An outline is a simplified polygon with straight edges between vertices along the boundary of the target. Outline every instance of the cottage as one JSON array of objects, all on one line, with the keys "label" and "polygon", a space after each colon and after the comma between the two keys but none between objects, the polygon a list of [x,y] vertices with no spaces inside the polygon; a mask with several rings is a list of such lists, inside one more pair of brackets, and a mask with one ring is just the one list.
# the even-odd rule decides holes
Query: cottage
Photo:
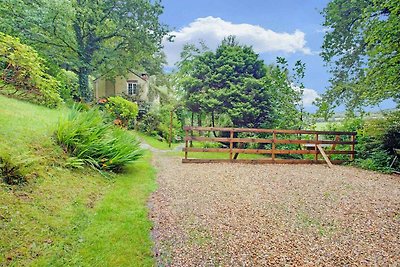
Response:
[{"label": "cottage", "polygon": [[160,103],[160,98],[158,94],[153,92],[151,86],[155,87],[155,84],[151,84],[149,80],[155,81],[154,77],[150,78],[146,73],[139,73],[131,71],[125,76],[118,76],[112,79],[106,78],[102,76],[94,80],[94,84],[93,85],[95,93],[95,98],[98,99],[103,97],[116,96],[124,96],[133,101],[143,103],[147,103],[152,105]]}]

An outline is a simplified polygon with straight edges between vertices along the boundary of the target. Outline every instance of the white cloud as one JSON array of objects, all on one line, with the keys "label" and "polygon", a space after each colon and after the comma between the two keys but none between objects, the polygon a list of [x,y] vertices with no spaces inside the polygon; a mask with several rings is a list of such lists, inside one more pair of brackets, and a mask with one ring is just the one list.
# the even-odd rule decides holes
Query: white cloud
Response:
[{"label": "white cloud", "polygon": [[[305,107],[313,106],[312,105],[313,101],[315,101],[318,97],[319,99],[319,95],[316,90],[307,88],[303,88],[303,94],[302,101]],[[301,90],[300,89],[300,87],[292,85],[292,88],[297,91]]]},{"label": "white cloud", "polygon": [[184,44],[189,43],[197,43],[202,40],[210,49],[215,49],[224,37],[231,35],[235,35],[240,43],[253,46],[254,50],[258,53],[277,52],[294,53],[298,52],[306,54],[312,54],[311,50],[306,46],[305,33],[297,29],[292,33],[280,32],[282,33],[275,32],[257,25],[247,24],[237,24],[218,18],[209,16],[204,18],[199,18],[180,30],[171,32],[172,35],[175,35],[174,42],[168,42],[165,38],[164,43],[164,51],[167,56],[168,64],[171,66],[179,60],[180,53]]},{"label": "white cloud", "polygon": [[303,97],[303,102],[304,106],[312,106],[312,102],[318,98],[319,98],[319,94],[314,89],[304,88]]}]

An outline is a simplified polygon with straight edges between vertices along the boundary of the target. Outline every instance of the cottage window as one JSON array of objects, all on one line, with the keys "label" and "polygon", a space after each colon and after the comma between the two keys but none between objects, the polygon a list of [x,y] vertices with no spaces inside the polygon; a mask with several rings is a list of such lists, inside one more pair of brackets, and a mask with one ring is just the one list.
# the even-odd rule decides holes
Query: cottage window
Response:
[{"label": "cottage window", "polygon": [[137,90],[138,86],[138,85],[136,81],[128,81],[127,84],[127,94],[132,96],[137,94],[138,88]]}]

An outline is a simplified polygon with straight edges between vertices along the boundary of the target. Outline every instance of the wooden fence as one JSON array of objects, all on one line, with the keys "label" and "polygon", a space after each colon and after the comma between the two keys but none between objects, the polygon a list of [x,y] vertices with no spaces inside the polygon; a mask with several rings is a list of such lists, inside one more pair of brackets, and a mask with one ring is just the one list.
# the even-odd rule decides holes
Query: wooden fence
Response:
[{"label": "wooden fence", "polygon": [[[184,126],[185,136],[185,148],[183,148],[185,155],[183,163],[235,162],[236,163],[263,163],[306,164],[319,163],[338,164],[350,160],[354,160],[356,139],[356,132],[323,131],[301,130],[251,129],[253,128],[230,128],[208,127],[194,127]],[[209,159],[189,158],[189,152],[215,152],[228,154],[226,159]],[[190,147],[190,143],[193,142],[207,142],[207,144],[223,144],[224,147],[210,148],[194,147]],[[267,157],[256,159],[236,159],[235,155],[242,154],[263,154]],[[332,155],[348,155],[348,159],[331,160]],[[257,146],[263,148],[244,148],[247,144],[261,144]],[[302,155],[300,159],[287,158],[287,155]],[[264,138],[252,137],[251,134],[263,134]],[[306,159],[303,155],[314,155]],[[215,135],[220,137],[209,137]],[[324,159],[319,159],[321,155]]]}]

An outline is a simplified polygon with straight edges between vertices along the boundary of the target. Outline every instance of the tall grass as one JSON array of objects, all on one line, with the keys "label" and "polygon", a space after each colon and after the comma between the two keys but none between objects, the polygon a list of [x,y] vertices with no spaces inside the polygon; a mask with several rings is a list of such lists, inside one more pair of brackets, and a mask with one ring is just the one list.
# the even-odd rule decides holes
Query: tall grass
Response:
[{"label": "tall grass", "polygon": [[74,165],[79,165],[79,161],[99,170],[119,172],[128,164],[133,162],[140,158],[143,154],[139,144],[135,137],[126,131],[104,123],[100,111],[93,109],[86,111],[81,111],[74,107],[66,117],[60,119],[55,133],[57,141],[69,154],[77,159]]}]

